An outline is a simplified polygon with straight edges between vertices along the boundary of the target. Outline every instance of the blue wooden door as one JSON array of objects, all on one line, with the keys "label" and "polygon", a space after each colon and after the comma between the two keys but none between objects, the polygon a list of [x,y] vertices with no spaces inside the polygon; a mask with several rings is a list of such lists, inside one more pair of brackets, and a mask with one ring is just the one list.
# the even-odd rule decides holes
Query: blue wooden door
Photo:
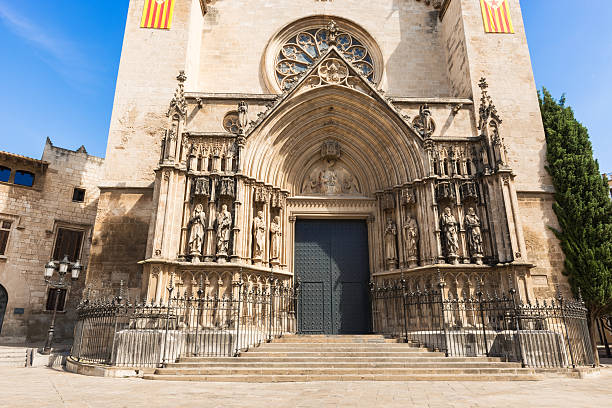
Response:
[{"label": "blue wooden door", "polygon": [[368,292],[369,270],[367,227],[365,221],[357,220],[297,220],[295,230],[295,274],[301,285],[299,304],[299,331],[304,334],[335,334],[366,333],[370,331],[370,312]]}]

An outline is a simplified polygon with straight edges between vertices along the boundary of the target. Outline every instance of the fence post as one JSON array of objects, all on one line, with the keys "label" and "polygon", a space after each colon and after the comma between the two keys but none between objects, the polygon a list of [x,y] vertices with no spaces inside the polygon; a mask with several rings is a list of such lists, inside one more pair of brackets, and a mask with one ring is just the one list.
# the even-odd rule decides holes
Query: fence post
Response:
[{"label": "fence post", "polygon": [[517,306],[515,295],[516,295],[516,290],[511,287],[509,292],[510,292],[512,298],[513,306],[515,317],[516,331],[516,335],[518,346],[519,352],[519,356],[522,367],[526,367],[526,365],[523,353],[523,349],[521,340],[520,329],[521,324],[520,319],[520,312]]},{"label": "fence post", "polygon": [[172,273],[171,278],[169,285],[167,289],[169,294],[168,299],[165,330],[163,349],[162,347],[163,352],[162,359],[162,366],[166,365],[167,360],[166,355],[169,327],[170,309],[171,305],[173,288],[173,281],[174,273]]},{"label": "fence post", "polygon": [[408,342],[407,321],[407,313],[406,302],[407,298],[406,283],[402,273],[401,280],[402,293],[403,313],[403,320],[404,342],[406,343]]},{"label": "fence post", "polygon": [[479,290],[477,294],[479,303],[480,317],[482,327],[484,343],[485,351],[487,357],[489,357],[488,343],[487,340],[486,331],[486,327],[484,321],[484,312],[482,303],[482,299],[483,295],[482,290]]},{"label": "fence post", "polygon": [[567,324],[565,313],[565,306],[563,300],[563,296],[559,293],[558,297],[559,305],[561,312],[562,319],[567,342],[571,360],[572,368],[575,368],[575,364],[572,347],[568,329]]},{"label": "fence post", "polygon": [[275,280],[271,278],[270,281],[269,292],[268,323],[268,335],[267,342],[271,342],[272,338],[272,334],[273,304],[273,296],[275,285]]},{"label": "fence post", "polygon": [[242,309],[241,305],[242,299],[242,288],[244,283],[242,279],[242,272],[240,275],[240,280],[236,284],[238,287],[238,309],[237,316],[236,339],[236,346],[234,354],[234,357],[238,357],[240,353],[240,320]]},{"label": "fence post", "polygon": [[200,275],[199,285],[197,290],[198,300],[198,308],[196,324],[195,347],[195,355],[199,357],[199,351],[200,347],[199,340],[199,326],[201,321],[202,311],[202,297],[204,293],[203,286],[203,277],[204,276]]},{"label": "fence post", "polygon": [[371,321],[370,319],[372,333],[376,333],[377,329],[375,322],[375,318],[376,314],[375,309],[375,303],[376,299],[375,298],[374,287],[374,283],[371,279],[368,284],[369,288],[370,301]]},{"label": "fence post", "polygon": [[445,310],[444,293],[443,289],[445,285],[444,281],[440,279],[438,285],[439,290],[440,310],[440,322],[442,330],[442,343],[445,352],[445,356],[448,357],[449,355],[447,339],[446,327],[445,320]]}]

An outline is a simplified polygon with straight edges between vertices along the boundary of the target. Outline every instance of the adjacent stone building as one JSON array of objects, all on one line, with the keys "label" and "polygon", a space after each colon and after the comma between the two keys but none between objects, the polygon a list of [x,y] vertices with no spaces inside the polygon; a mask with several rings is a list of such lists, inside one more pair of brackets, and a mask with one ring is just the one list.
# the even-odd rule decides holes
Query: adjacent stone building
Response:
[{"label": "adjacent stone building", "polygon": [[86,265],[88,261],[90,241],[97,209],[99,194],[98,185],[101,181],[104,160],[87,154],[83,146],[75,151],[55,147],[48,138],[40,160],[0,151],[0,343],[39,343],[45,336],[50,323],[55,297],[59,294],[56,339],[71,338],[75,318],[74,310],[81,297],[84,279],[82,278],[66,291],[57,292],[46,284],[43,275],[44,266],[51,259],[58,261],[67,254],[72,262],[79,260]]},{"label": "adjacent stone building", "polygon": [[524,300],[550,296],[568,286],[561,274],[563,255],[549,227],[558,225],[552,209],[553,188],[545,167],[545,140],[519,1],[508,0],[514,34],[486,34],[479,0],[291,0],[176,0],[171,30],[140,29],[144,0],[131,0],[129,8],[88,271],[87,285],[102,291],[127,281],[129,296],[159,303],[166,297],[169,284],[191,294],[201,284],[211,294],[227,295],[238,278],[256,287],[273,279],[302,285],[301,308],[307,311],[299,330],[314,332],[343,332],[327,320],[344,318],[335,300],[339,295],[364,315],[350,319],[367,321],[367,284],[403,276],[412,290],[431,287],[442,279],[450,295],[469,296],[482,289],[492,292],[516,288]]}]

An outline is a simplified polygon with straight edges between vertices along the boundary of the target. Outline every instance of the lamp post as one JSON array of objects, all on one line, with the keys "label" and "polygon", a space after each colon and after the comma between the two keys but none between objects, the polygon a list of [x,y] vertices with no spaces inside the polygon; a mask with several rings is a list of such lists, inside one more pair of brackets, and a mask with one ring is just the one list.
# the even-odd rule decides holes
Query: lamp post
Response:
[{"label": "lamp post", "polygon": [[[57,290],[66,289],[70,286],[72,282],[77,280],[82,269],[82,266],[78,260],[72,264],[66,255],[65,257],[58,263],[51,261],[46,264],[44,270],[44,278],[46,283],[52,288]],[[42,354],[50,354],[52,342],[54,337],[55,327],[55,323],[60,295],[58,290],[55,295],[52,319],[48,332],[46,342],[42,352]],[[57,269],[59,278],[55,281],[50,280]],[[71,281],[65,281],[65,277],[70,269],[71,275]]]}]

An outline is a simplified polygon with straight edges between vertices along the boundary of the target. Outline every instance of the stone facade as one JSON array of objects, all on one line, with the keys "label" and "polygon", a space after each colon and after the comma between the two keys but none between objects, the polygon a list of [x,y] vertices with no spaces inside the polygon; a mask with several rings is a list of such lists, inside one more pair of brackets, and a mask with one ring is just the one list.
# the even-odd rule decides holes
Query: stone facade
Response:
[{"label": "stone facade", "polygon": [[449,291],[472,294],[484,284],[491,292],[516,287],[522,298],[547,297],[568,286],[561,274],[562,254],[548,227],[557,224],[551,209],[553,188],[545,169],[545,142],[519,2],[509,0],[516,34],[485,34],[478,1],[359,0],[251,0],[176,1],[172,30],[139,29],[143,0],[130,1],[107,150],[107,158],[87,280],[94,287],[112,287],[122,280],[129,282],[130,296],[162,301],[171,282],[189,290],[203,279],[210,290],[225,294],[240,275],[258,284],[273,277],[290,282],[293,277],[294,224],[299,218],[355,218],[368,220],[369,266],[373,281],[404,276],[413,288],[430,286],[444,278]]},{"label": "stone facade", "polygon": [[[0,166],[10,169],[10,178],[5,182],[0,182],[0,222],[8,221],[8,240],[0,259],[0,284],[8,293],[8,302],[0,330],[0,342],[38,342],[45,337],[50,321],[52,312],[46,310],[48,287],[43,278],[44,266],[54,255],[59,230],[64,229],[83,233],[78,251],[82,263],[87,265],[91,235],[96,215],[99,195],[98,185],[102,176],[104,159],[88,155],[84,148],[73,151],[53,146],[47,138],[41,161],[0,151]],[[56,332],[58,340],[71,337],[75,317],[74,308],[81,298],[84,277],[67,291],[65,311],[58,314]],[[18,171],[24,171],[34,176],[33,186],[19,185]],[[84,196],[73,196],[75,187],[84,190]]]}]

